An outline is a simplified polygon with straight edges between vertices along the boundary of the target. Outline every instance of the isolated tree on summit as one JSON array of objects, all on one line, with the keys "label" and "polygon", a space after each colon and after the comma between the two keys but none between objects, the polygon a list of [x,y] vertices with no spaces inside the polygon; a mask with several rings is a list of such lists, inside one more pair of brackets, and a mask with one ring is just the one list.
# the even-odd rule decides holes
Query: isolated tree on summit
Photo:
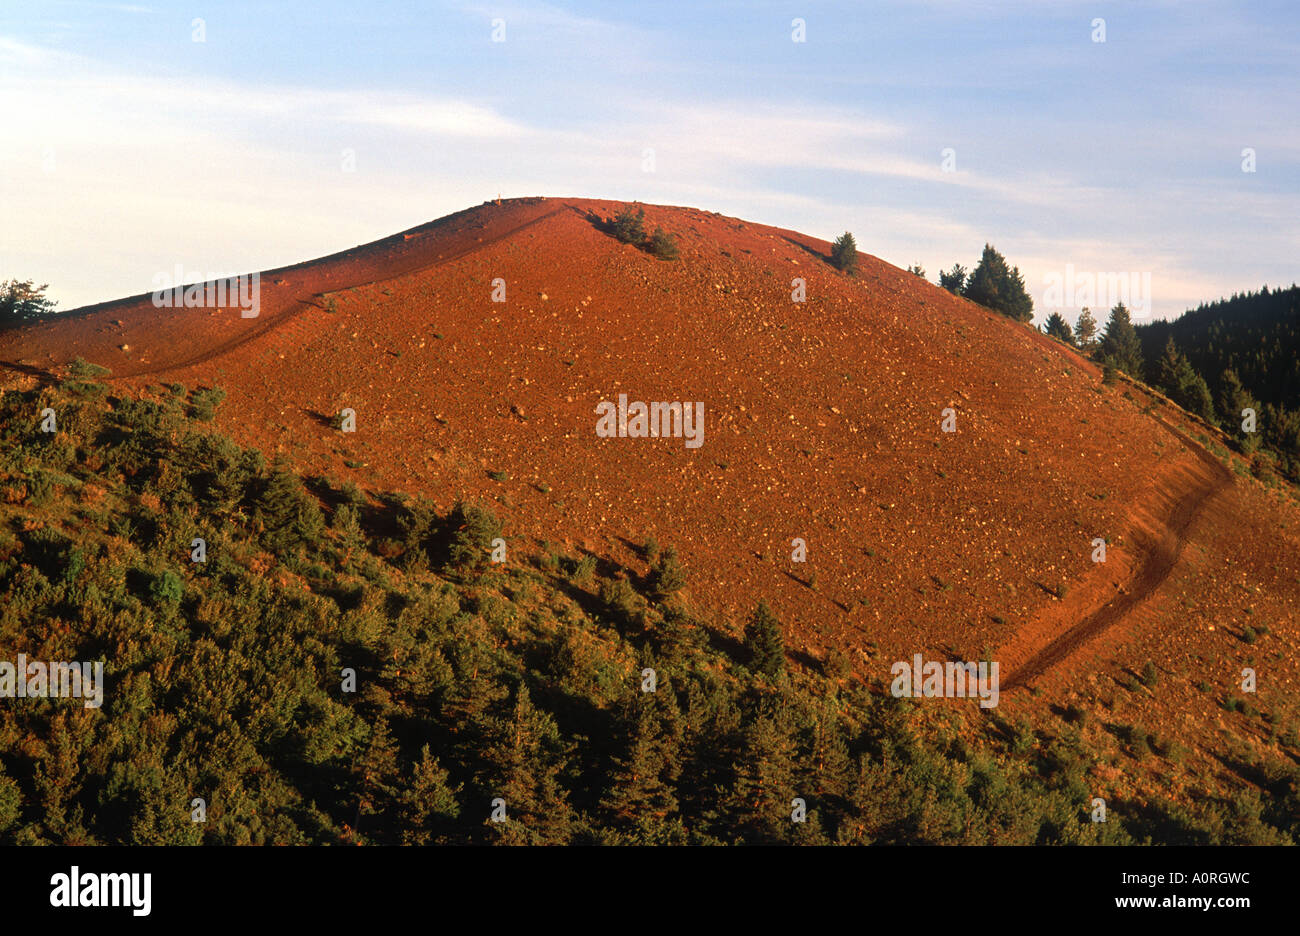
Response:
[{"label": "isolated tree on summit", "polygon": [[1073,333],[1069,324],[1059,313],[1053,312],[1049,316],[1043,330],[1048,335],[1068,344],[1073,344]]},{"label": "isolated tree on summit", "polygon": [[831,262],[838,269],[847,273],[852,273],[856,270],[857,256],[856,243],[852,234],[847,231],[832,244],[831,256]]},{"label": "isolated tree on summit", "polygon": [[980,262],[970,276],[962,293],[965,297],[1020,322],[1030,322],[1033,316],[1033,303],[1025,288],[1023,278],[1018,269],[1008,267],[1005,258],[990,245],[986,243]]},{"label": "isolated tree on summit", "polygon": [[1135,379],[1141,379],[1143,366],[1140,340],[1132,323],[1129,312],[1122,302],[1113,308],[1098,350],[1098,358],[1105,365],[1109,365],[1124,372]]}]

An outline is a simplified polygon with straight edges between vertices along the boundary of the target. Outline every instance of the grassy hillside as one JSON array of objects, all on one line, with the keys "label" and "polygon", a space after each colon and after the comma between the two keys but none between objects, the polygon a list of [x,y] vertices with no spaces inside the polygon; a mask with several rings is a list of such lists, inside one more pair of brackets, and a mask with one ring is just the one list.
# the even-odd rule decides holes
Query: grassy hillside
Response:
[{"label": "grassy hillside", "polygon": [[[1135,726],[1106,725],[1087,713],[1067,710],[1051,729],[1031,729],[975,707],[899,700],[852,677],[843,657],[763,656],[761,628],[740,639],[743,622],[701,621],[677,595],[682,579],[666,545],[646,544],[638,569],[517,540],[488,509],[462,504],[446,515],[397,492],[368,491],[298,474],[209,430],[220,392],[171,385],[139,398],[119,397],[95,380],[103,371],[80,363],[59,385],[3,394],[0,418],[0,659],[105,660],[108,684],[102,709],[86,709],[80,700],[0,699],[0,841],[8,843],[967,843],[1292,842],[1300,807],[1293,759],[1239,766],[1239,791],[1230,796],[1208,791],[1193,803],[1109,802],[1106,824],[1091,822],[1094,772],[1158,760],[1177,770],[1178,751]],[[496,536],[506,540],[506,562],[489,561]],[[206,800],[206,822],[190,821],[194,797]],[[55,411],[57,433],[39,429],[46,408]],[[195,537],[206,542],[206,562],[191,561]],[[796,797],[806,801],[807,821],[791,821]],[[503,800],[506,822],[492,822],[493,800]]]}]

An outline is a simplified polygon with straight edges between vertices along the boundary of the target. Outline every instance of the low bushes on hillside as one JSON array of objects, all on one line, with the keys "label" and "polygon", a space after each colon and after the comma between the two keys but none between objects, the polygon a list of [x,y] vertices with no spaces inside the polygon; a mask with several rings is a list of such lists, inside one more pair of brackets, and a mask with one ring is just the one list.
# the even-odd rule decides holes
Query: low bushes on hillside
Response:
[{"label": "low bushes on hillside", "polygon": [[[625,571],[587,556],[489,563],[490,545],[503,526],[488,510],[461,503],[444,512],[420,499],[341,487],[240,447],[187,415],[181,394],[134,400],[48,388],[0,397],[0,486],[16,492],[0,505],[0,644],[37,660],[104,660],[107,684],[101,709],[85,709],[80,699],[10,700],[0,707],[0,843],[176,844],[735,843],[1120,843],[1134,841],[1295,841],[1295,792],[1275,801],[1202,799],[1192,812],[1169,804],[1112,804],[1108,823],[1090,822],[1089,756],[1068,729],[1058,737],[990,726],[958,741],[934,736],[920,708],[853,679],[844,660],[806,668],[787,658],[779,619],[764,603],[750,619],[742,646],[727,621],[706,625],[681,601],[648,601]],[[685,577],[666,546],[643,589],[653,598],[678,591]],[[46,405],[59,413],[60,433],[39,434],[30,415]],[[49,487],[38,507],[25,492],[38,475]],[[206,799],[206,822],[191,822],[192,798]],[[193,562],[193,539],[206,542],[206,562]],[[803,822],[791,820],[794,799],[804,800]],[[504,821],[491,821],[492,801],[503,802]]]},{"label": "low bushes on hillside", "polygon": [[613,235],[620,242],[634,245],[661,260],[676,260],[680,254],[676,236],[657,226],[652,234],[647,236],[644,225],[645,217],[644,208],[638,206],[634,212],[633,206],[625,206],[614,217],[601,220],[592,213],[588,218],[598,227]]}]

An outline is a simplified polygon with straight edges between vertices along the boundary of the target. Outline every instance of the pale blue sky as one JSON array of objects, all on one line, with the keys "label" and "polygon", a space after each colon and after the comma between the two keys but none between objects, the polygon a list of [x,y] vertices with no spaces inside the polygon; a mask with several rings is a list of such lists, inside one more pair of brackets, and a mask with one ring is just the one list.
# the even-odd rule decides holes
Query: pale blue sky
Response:
[{"label": "pale blue sky", "polygon": [[[0,275],[48,281],[62,308],[147,291],[158,271],[237,272],[304,260],[396,232],[495,196],[574,195],[691,205],[830,238],[849,228],[865,250],[901,266],[920,261],[933,279],[954,261],[973,266],[986,239],[1021,268],[1039,306],[1052,272],[1149,272],[1155,316],[1170,317],[1206,298],[1300,279],[1300,3],[914,0],[910,2],[460,3],[408,2],[94,2],[90,0],[7,0],[0,9],[0,190],[6,223],[0,229]],[[806,21],[806,43],[791,41],[794,18]],[[1241,172],[1246,147],[1256,151],[1257,172]],[[492,42],[492,20],[505,20],[505,42]],[[941,168],[943,149],[955,151],[956,172]],[[1106,42],[1092,41],[1097,17],[1105,18]],[[204,20],[205,42],[193,42],[196,17]],[[644,171],[644,150],[654,149],[654,172]]]}]

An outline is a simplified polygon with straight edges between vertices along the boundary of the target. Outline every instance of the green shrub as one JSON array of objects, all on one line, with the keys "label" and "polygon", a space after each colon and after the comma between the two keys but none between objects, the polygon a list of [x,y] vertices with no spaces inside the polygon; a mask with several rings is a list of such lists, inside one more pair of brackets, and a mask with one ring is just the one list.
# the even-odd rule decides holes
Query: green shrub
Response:
[{"label": "green shrub", "polygon": [[79,355],[68,367],[68,373],[73,377],[85,379],[92,379],[110,376],[112,371],[106,367],[88,362]]},{"label": "green shrub", "polygon": [[597,564],[596,558],[592,556],[587,556],[573,563],[571,578],[575,583],[586,586],[592,584]]},{"label": "green shrub", "polygon": [[621,577],[603,581],[599,590],[599,596],[605,611],[617,622],[626,625],[637,623],[642,607],[642,601],[627,579]]},{"label": "green shrub", "polygon": [[183,596],[184,586],[182,579],[173,571],[166,570],[153,577],[149,587],[150,597],[157,603],[165,601],[177,604]]},{"label": "green shrub", "polygon": [[651,254],[660,260],[673,260],[679,258],[679,249],[674,236],[657,227],[650,239],[648,249]]},{"label": "green shrub", "polygon": [[35,507],[45,507],[50,503],[55,492],[55,486],[49,474],[44,471],[38,471],[26,480],[27,496],[28,502]]},{"label": "green shrub", "polygon": [[195,418],[202,421],[212,421],[215,415],[216,408],[223,402],[226,396],[224,389],[217,387],[201,388],[195,391],[192,400],[192,410],[191,415]]},{"label": "green shrub", "polygon": [[492,541],[502,535],[502,524],[491,510],[463,502],[457,502],[448,519],[449,536],[446,554],[446,564],[451,568],[464,571],[479,568],[488,561],[492,547]]},{"label": "green shrub", "polygon": [[1131,753],[1140,760],[1151,752],[1151,736],[1144,728],[1134,725],[1120,725],[1119,730],[1120,739],[1129,747]]},{"label": "green shrub", "polygon": [[836,681],[840,681],[849,677],[852,671],[850,662],[846,654],[838,647],[831,647],[827,651],[822,664],[823,673],[829,678]]},{"label": "green shrub", "polygon": [[644,208],[639,208],[634,214],[631,206],[625,206],[608,224],[612,233],[620,242],[632,244],[641,244],[645,238],[643,223],[644,219]]},{"label": "green shrub", "polygon": [[671,546],[664,549],[652,567],[648,577],[648,585],[651,596],[658,601],[666,600],[686,585],[686,576],[679,563],[675,549]]}]

